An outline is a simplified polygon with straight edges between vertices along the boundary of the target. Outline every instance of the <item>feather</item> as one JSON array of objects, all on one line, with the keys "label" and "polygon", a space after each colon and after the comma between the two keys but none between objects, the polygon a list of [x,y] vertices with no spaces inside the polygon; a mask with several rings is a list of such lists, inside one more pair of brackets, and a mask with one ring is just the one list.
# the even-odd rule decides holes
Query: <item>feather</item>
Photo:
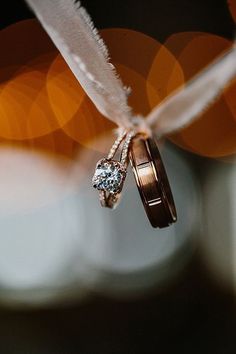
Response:
[{"label": "feather", "polygon": [[131,119],[131,109],[127,103],[127,91],[115,71],[114,67],[109,61],[109,56],[107,48],[98,33],[85,9],[79,3],[72,0],[25,0],[32,9],[62,55],[77,79],[87,94],[100,112],[118,125],[128,128],[132,126]]},{"label": "feather", "polygon": [[214,101],[222,92],[223,89],[232,81],[236,74],[236,47],[235,45],[222,55],[194,78],[188,82],[186,86],[174,93],[153,109],[146,118],[147,119],[147,123],[156,134],[160,137],[166,134],[172,133],[190,124],[194,120],[198,118]]}]

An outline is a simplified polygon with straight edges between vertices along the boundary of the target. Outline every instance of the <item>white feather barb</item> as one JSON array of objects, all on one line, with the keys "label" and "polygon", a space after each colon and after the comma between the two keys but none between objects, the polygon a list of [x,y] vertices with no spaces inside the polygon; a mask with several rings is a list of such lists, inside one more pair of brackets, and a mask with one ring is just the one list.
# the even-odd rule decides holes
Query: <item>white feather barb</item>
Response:
[{"label": "white feather barb", "polygon": [[235,45],[222,55],[194,78],[188,82],[186,86],[174,93],[168,97],[156,107],[151,112],[147,117],[147,123],[156,134],[160,137],[166,134],[172,133],[183,128],[191,123],[201,115],[214,101],[222,92],[222,91],[233,79],[236,75],[236,47]]},{"label": "white feather barb", "polygon": [[109,119],[113,121],[118,125],[128,128],[132,125],[130,118],[131,116],[131,109],[127,103],[127,91],[118,77],[113,66],[109,61],[109,56],[107,48],[98,33],[85,9],[79,3],[72,0],[25,0],[32,9],[62,55],[77,79],[87,94],[100,112]]}]

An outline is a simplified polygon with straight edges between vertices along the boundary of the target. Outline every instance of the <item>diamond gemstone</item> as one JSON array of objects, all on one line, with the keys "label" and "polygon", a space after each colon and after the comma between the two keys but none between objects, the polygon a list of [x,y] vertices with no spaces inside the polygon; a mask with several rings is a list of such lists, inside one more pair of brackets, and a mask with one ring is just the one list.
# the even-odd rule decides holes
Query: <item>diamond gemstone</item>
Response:
[{"label": "diamond gemstone", "polygon": [[120,162],[112,160],[103,159],[98,162],[92,182],[94,188],[112,193],[116,193],[120,192],[126,175],[126,172],[124,167]]}]

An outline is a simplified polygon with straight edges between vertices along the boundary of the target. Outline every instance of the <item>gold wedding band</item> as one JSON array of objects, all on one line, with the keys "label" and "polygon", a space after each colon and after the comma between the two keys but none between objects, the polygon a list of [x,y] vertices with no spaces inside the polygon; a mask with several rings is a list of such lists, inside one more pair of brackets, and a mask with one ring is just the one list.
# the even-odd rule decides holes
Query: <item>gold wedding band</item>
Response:
[{"label": "gold wedding band", "polygon": [[135,178],[138,189],[147,215],[152,226],[162,228],[169,226],[177,220],[176,208],[167,176],[159,151],[155,139],[151,138],[144,139],[139,137],[134,139],[132,142],[129,155]]}]

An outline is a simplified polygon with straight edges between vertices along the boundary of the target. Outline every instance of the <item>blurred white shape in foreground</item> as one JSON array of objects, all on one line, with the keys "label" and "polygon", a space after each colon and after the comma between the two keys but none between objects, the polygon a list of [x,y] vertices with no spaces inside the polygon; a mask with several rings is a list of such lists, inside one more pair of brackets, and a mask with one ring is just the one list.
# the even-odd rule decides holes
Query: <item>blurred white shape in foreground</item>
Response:
[{"label": "blurred white shape in foreground", "polygon": [[220,285],[234,291],[236,290],[236,166],[235,161],[228,162],[210,161],[207,165],[204,181],[203,202],[203,213],[204,217],[203,224],[204,228],[202,233],[201,246],[204,256],[205,263],[211,271],[214,277]]},{"label": "blurred white shape in foreground", "polygon": [[152,229],[147,219],[132,174],[129,175],[121,204],[117,210],[111,211],[100,207],[97,193],[91,187],[91,176],[85,175],[84,163],[91,164],[88,170],[92,173],[98,156],[92,156],[91,150],[74,162],[68,161],[58,164],[53,159],[43,155],[11,148],[1,148],[0,153],[1,172],[0,179],[0,298],[1,302],[35,304],[59,301],[63,298],[79,297],[91,289],[118,296],[135,295],[146,291],[154,285],[169,279],[186,261],[192,252],[193,236],[198,232],[196,228],[199,208],[198,191],[192,171],[187,162],[172,148],[165,145],[162,154],[175,198],[178,214],[178,223],[164,230]]}]

